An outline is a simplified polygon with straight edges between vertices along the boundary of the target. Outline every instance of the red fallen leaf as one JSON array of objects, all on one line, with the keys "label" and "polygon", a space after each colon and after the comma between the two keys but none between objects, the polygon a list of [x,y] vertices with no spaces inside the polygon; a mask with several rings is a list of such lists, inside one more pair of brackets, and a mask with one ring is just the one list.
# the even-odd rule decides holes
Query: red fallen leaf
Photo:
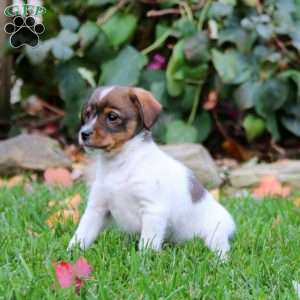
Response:
[{"label": "red fallen leaf", "polygon": [[63,261],[54,264],[55,271],[56,273],[56,277],[59,283],[61,288],[66,288],[72,286],[74,281],[74,274],[73,265],[70,263]]},{"label": "red fallen leaf", "polygon": [[76,262],[74,266],[74,271],[77,277],[81,278],[85,278],[89,277],[90,273],[92,272],[92,268],[91,267],[88,263],[86,259],[84,257],[80,257]]},{"label": "red fallen leaf", "polygon": [[46,170],[45,169],[44,176],[45,182],[50,185],[59,185],[67,187],[71,186],[73,182],[71,174],[67,169],[63,168],[50,168]]},{"label": "red fallen leaf", "polygon": [[48,124],[43,128],[43,132],[47,135],[53,135],[57,133],[59,129],[58,125],[55,123],[50,123]]},{"label": "red fallen leaf", "polygon": [[290,193],[290,188],[288,187],[284,187],[280,182],[275,176],[269,175],[271,176],[266,176],[262,177],[260,182],[258,186],[254,189],[253,194],[254,196],[259,197],[274,196],[287,197]]},{"label": "red fallen leaf", "polygon": [[68,262],[62,261],[58,263],[54,263],[54,265],[56,276],[57,279],[61,288],[67,288],[71,286],[75,286],[75,291],[78,295],[80,293],[80,289],[83,287],[84,283],[83,279],[87,279],[92,271],[92,269],[90,265],[89,265],[87,261],[84,257],[80,257],[76,262],[75,264],[72,264]]},{"label": "red fallen leaf", "polygon": [[254,153],[244,147],[232,138],[228,137],[224,142],[222,146],[226,151],[236,159],[244,161],[246,161],[250,159],[254,156]]}]

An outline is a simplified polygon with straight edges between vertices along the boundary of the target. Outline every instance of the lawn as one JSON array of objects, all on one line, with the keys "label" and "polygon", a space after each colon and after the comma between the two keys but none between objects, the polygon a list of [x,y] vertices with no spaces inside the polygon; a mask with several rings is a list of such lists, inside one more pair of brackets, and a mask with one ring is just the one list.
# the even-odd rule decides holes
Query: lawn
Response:
[{"label": "lawn", "polygon": [[[226,199],[222,201],[234,216],[237,224],[237,230],[229,260],[222,264],[198,239],[179,246],[166,245],[160,253],[145,252],[141,253],[136,250],[137,238],[120,233],[115,229],[107,230],[88,251],[83,252],[77,249],[71,254],[66,251],[67,244],[76,226],[70,221],[65,224],[58,224],[53,231],[45,223],[51,213],[46,204],[53,199],[61,200],[78,192],[84,197],[86,193],[85,186],[78,184],[68,189],[50,188],[41,184],[34,184],[31,193],[20,187],[0,189],[0,299],[154,299],[297,299],[292,286],[292,280],[300,281],[300,208],[295,207],[291,201],[271,199],[256,202],[252,199]],[[60,260],[74,261],[83,255],[93,267],[92,277],[86,281],[80,296],[76,295],[72,288],[66,289],[59,288],[55,280],[53,262]],[[84,209],[83,202],[80,210]]]}]

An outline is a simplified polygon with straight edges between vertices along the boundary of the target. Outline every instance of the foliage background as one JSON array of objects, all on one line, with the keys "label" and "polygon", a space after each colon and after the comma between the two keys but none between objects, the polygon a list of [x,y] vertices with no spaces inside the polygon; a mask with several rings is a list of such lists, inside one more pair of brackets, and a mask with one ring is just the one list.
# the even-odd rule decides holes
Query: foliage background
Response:
[{"label": "foliage background", "polygon": [[202,142],[213,136],[216,130],[226,135],[237,137],[245,144],[262,137],[270,137],[277,142],[288,136],[300,137],[300,0],[273,0],[165,1],[146,0],[142,1],[110,0],[66,1],[44,0],[47,11],[43,19],[46,30],[41,37],[42,42],[37,48],[26,47],[20,50],[14,50],[16,76],[23,79],[22,93],[23,99],[32,94],[37,94],[49,103],[64,108],[65,113],[60,125],[69,137],[75,137],[79,124],[78,111],[96,85],[138,85],[150,90],[163,105],[165,112],[154,130],[156,137],[162,143]]}]

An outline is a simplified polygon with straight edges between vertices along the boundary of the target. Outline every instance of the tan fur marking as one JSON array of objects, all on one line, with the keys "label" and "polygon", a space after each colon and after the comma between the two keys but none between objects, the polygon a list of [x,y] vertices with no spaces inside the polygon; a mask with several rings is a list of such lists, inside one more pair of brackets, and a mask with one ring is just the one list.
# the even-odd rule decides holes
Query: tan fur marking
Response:
[{"label": "tan fur marking", "polygon": [[131,93],[136,96],[141,106],[143,116],[144,124],[147,129],[149,129],[153,126],[159,115],[162,109],[162,108],[161,104],[157,101],[151,93],[141,88],[132,88]]}]

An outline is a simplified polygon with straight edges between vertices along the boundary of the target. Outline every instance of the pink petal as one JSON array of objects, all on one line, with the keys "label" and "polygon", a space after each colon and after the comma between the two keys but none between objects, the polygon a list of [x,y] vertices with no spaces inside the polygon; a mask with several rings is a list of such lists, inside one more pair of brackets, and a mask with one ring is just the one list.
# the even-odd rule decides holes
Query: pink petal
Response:
[{"label": "pink petal", "polygon": [[69,287],[73,284],[74,280],[74,272],[72,264],[69,263],[64,261],[60,261],[62,262],[56,263],[54,265],[55,270],[56,274],[56,277],[59,283],[61,288],[65,288]]},{"label": "pink petal", "polygon": [[159,63],[155,62],[150,62],[152,63],[148,64],[147,68],[153,70],[157,70],[161,69],[161,65]]},{"label": "pink petal", "polygon": [[153,58],[154,60],[155,61],[161,64],[162,65],[164,65],[166,62],[166,58],[163,56],[159,54],[155,54]]},{"label": "pink petal", "polygon": [[163,69],[165,67],[166,63],[166,58],[163,56],[159,54],[155,54],[152,58],[151,62],[147,65],[148,69],[157,70]]},{"label": "pink petal", "polygon": [[90,274],[92,272],[92,268],[91,267],[88,263],[86,259],[84,257],[80,257],[76,262],[74,266],[74,273],[75,273],[77,277],[82,278],[87,278]]}]

